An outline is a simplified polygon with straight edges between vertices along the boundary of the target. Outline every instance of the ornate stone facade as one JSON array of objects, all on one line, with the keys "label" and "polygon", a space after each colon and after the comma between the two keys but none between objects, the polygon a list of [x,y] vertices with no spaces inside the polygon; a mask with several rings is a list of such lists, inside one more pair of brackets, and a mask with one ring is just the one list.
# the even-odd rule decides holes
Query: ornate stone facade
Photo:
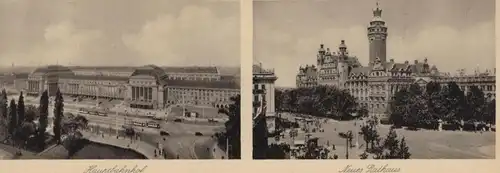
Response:
[{"label": "ornate stone facade", "polygon": [[317,57],[317,69],[313,66],[300,67],[297,77],[297,87],[308,87],[318,85],[331,85],[347,90],[357,99],[359,106],[365,106],[371,115],[381,116],[381,119],[387,115],[389,107],[389,102],[393,95],[402,88],[405,88],[414,83],[417,83],[423,87],[430,81],[434,81],[445,85],[451,81],[456,82],[462,89],[465,93],[473,85],[477,86],[485,92],[486,97],[491,99],[495,98],[495,70],[482,73],[478,71],[473,75],[467,75],[463,74],[454,76],[447,74],[440,73],[437,67],[429,64],[428,60],[426,57],[422,63],[416,60],[412,63],[406,61],[403,63],[398,63],[391,59],[387,62],[386,59],[386,39],[388,35],[386,25],[382,18],[382,10],[378,6],[373,11],[374,16],[367,29],[369,44],[369,62],[368,66],[362,66],[356,57],[351,57],[348,52],[346,42],[342,40],[337,53],[331,53],[328,47],[326,51],[323,44],[320,45]]},{"label": "ornate stone facade", "polygon": [[275,120],[276,116],[275,111],[275,82],[277,78],[274,72],[274,70],[270,70],[262,68],[262,65],[254,65],[253,68],[253,116],[255,117],[257,113],[257,109],[260,107],[261,103],[265,104],[266,110],[265,114],[266,116],[266,121],[269,134],[275,132]]},{"label": "ornate stone facade", "polygon": [[[227,107],[231,102],[229,98],[238,94],[240,90],[238,80],[221,80],[218,71],[211,68],[202,69],[203,73],[198,73],[190,67],[176,67],[172,74],[171,68],[163,68],[152,65],[148,65],[140,67],[68,67],[57,65],[52,65],[45,67],[37,68],[27,78],[25,90],[28,95],[39,96],[43,91],[47,90],[50,96],[54,96],[58,88],[65,95],[81,97],[86,97],[124,100],[126,104],[133,108],[154,109],[160,109],[164,107],[168,104],[181,104],[202,105],[213,106],[218,108]],[[185,74],[181,74],[183,70],[187,70]],[[201,69],[199,66],[194,69]]]}]

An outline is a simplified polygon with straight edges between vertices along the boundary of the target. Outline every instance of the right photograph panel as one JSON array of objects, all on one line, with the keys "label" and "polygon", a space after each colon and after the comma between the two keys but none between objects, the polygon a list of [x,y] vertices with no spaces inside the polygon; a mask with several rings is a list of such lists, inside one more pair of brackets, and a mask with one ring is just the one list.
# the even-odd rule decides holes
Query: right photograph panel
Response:
[{"label": "right photograph panel", "polygon": [[254,1],[254,54],[253,79],[253,159],[495,159],[495,89],[495,0],[474,1],[464,0],[379,0],[359,0],[291,1]]}]

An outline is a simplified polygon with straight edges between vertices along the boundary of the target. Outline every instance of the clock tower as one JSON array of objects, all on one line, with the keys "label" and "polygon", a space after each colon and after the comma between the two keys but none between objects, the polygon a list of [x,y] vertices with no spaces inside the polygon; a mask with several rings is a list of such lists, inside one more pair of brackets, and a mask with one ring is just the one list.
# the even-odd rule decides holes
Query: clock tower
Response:
[{"label": "clock tower", "polygon": [[385,22],[382,18],[382,9],[379,8],[379,6],[378,1],[376,7],[373,11],[373,19],[371,20],[369,25],[367,29],[368,33],[367,35],[369,40],[369,65],[372,66],[374,62],[378,57],[383,65],[386,63],[386,39],[388,35],[387,31],[387,27]]}]

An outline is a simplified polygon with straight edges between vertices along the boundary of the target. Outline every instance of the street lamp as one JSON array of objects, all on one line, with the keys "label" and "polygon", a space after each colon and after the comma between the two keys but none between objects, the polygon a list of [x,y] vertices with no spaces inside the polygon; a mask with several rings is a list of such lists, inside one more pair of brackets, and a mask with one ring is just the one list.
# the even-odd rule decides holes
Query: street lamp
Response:
[{"label": "street lamp", "polygon": [[228,137],[226,133],[226,156],[227,158],[225,159],[229,159],[229,152],[230,148],[228,147],[230,147],[229,142],[229,135]]}]

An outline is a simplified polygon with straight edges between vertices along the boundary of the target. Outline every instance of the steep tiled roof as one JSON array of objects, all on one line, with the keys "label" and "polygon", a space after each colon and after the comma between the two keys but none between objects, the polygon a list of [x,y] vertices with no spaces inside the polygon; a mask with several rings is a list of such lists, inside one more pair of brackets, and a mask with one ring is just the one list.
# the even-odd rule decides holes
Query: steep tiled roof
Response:
[{"label": "steep tiled roof", "polygon": [[239,76],[241,71],[241,68],[240,67],[226,66],[220,66],[222,67],[218,67],[218,71],[220,75],[224,75]]},{"label": "steep tiled roof", "polygon": [[314,66],[308,66],[298,69],[300,70],[300,74],[304,74],[306,76],[316,76],[318,72],[316,67]]},{"label": "steep tiled roof", "polygon": [[16,79],[27,79],[29,75],[29,73],[14,73],[15,80]]},{"label": "steep tiled roof", "polygon": [[229,75],[221,75],[220,78],[220,80],[225,81],[234,81],[239,80],[239,78],[235,76]]},{"label": "steep tiled roof", "polygon": [[69,68],[73,70],[87,70],[91,71],[95,70],[104,71],[123,72],[127,72],[134,71],[135,67],[136,68],[138,67],[126,66],[70,66]]},{"label": "steep tiled roof", "polygon": [[118,81],[126,81],[130,78],[129,77],[115,76],[102,76],[84,75],[60,75],[59,78],[65,79],[69,79],[86,80],[101,80]]},{"label": "steep tiled roof", "polygon": [[262,68],[262,66],[254,64],[252,67],[252,70],[253,74],[274,74],[274,69],[266,69]]},{"label": "steep tiled roof", "polygon": [[31,73],[35,73],[46,74],[50,72],[72,72],[71,69],[70,69],[67,67],[59,65],[48,65],[50,66],[42,67],[36,69]]},{"label": "steep tiled roof", "polygon": [[351,73],[360,74],[369,75],[369,74],[371,70],[371,68],[369,67],[359,67],[351,69]]},{"label": "steep tiled roof", "polygon": [[169,79],[165,80],[167,86],[186,87],[205,88],[212,88],[231,89],[240,89],[240,87],[238,83],[234,81],[211,81],[191,80],[172,80]]},{"label": "steep tiled roof", "polygon": [[167,73],[212,73],[217,74],[218,72],[218,71],[217,67],[212,67],[193,66],[189,67],[162,67],[163,70]]},{"label": "steep tiled roof", "polygon": [[348,56],[347,61],[350,66],[357,67],[361,67],[361,63],[359,61],[357,57],[349,57]]},{"label": "steep tiled roof", "polygon": [[161,68],[157,66],[153,65],[149,65],[145,66],[137,68],[136,69],[131,76],[142,75],[144,75],[153,76],[161,86],[165,84],[164,79],[166,75],[165,71]]}]

